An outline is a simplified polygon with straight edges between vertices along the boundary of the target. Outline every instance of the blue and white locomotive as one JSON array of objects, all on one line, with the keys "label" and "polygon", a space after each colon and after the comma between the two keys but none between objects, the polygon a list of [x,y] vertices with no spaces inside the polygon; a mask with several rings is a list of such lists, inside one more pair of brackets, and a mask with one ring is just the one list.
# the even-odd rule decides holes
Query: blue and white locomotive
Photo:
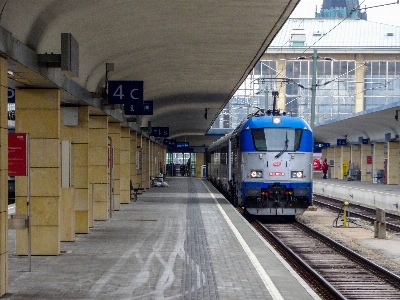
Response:
[{"label": "blue and white locomotive", "polygon": [[271,216],[276,215],[293,217],[302,214],[312,203],[313,149],[313,135],[310,127],[302,118],[289,116],[276,110],[274,102],[274,109],[265,113],[261,110],[254,114],[249,116],[232,132],[223,137],[211,145],[208,150],[207,176],[211,182],[227,196],[234,206],[243,206],[246,213],[253,215]]}]

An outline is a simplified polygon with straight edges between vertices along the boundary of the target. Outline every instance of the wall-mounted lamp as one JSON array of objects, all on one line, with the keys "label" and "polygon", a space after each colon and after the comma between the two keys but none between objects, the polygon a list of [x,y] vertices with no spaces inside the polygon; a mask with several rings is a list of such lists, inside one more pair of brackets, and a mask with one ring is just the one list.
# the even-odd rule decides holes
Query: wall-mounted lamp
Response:
[{"label": "wall-mounted lamp", "polygon": [[400,110],[396,110],[395,119],[397,122],[399,118],[398,112],[400,111]]}]

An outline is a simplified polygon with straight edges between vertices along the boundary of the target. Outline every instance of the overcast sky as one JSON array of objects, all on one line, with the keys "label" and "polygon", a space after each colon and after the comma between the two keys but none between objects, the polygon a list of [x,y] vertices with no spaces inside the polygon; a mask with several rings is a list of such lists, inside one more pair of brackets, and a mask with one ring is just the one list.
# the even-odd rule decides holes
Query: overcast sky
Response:
[{"label": "overcast sky", "polygon": [[[398,0],[359,0],[360,5],[361,3],[361,8],[367,7],[367,17],[368,21],[371,21],[400,26],[400,4],[396,4]],[[319,11],[324,0],[301,0],[297,6],[291,17],[298,18],[314,18],[315,14],[315,9],[317,5]],[[368,7],[386,4],[390,4],[391,3],[395,4],[372,8],[368,8]]]}]

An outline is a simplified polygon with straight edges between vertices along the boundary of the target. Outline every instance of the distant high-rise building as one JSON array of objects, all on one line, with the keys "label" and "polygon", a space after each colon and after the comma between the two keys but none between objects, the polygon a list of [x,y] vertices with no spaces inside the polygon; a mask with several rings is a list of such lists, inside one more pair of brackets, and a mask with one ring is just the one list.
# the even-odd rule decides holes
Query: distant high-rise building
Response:
[{"label": "distant high-rise building", "polygon": [[359,0],[324,0],[321,8],[320,12],[315,11],[315,17],[318,18],[353,18],[367,20],[367,13],[355,8],[359,7]]}]

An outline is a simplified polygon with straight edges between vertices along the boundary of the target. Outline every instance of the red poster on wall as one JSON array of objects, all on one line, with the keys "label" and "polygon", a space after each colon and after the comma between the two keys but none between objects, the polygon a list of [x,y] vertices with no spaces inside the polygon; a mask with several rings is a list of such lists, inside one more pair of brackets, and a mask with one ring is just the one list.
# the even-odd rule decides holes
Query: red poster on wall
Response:
[{"label": "red poster on wall", "polygon": [[367,156],[367,164],[372,164],[372,156]]},{"label": "red poster on wall", "polygon": [[27,134],[22,134],[18,133],[16,134],[8,134],[8,176],[27,176],[28,172],[27,171],[27,161],[28,163],[27,156]]}]

